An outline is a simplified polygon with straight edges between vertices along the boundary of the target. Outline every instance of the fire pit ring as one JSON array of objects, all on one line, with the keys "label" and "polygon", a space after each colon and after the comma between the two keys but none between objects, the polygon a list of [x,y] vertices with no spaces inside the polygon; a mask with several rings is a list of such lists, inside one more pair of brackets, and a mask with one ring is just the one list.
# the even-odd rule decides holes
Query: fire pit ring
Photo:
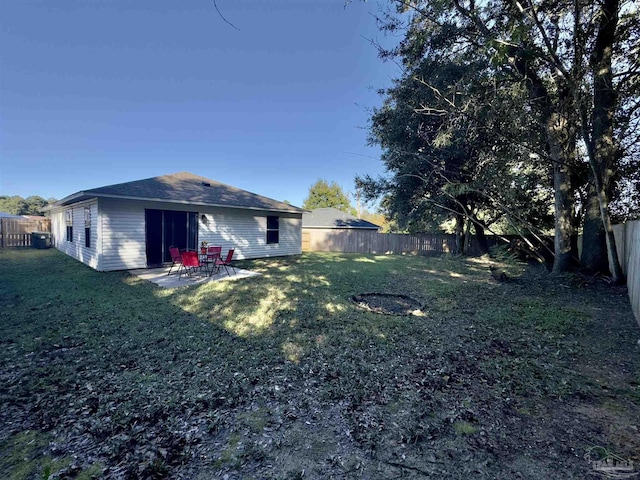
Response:
[{"label": "fire pit ring", "polygon": [[378,293],[362,293],[351,296],[351,300],[359,307],[370,312],[386,315],[397,315],[401,316],[412,315],[420,316],[424,315],[422,311],[423,305],[417,300],[404,294]]}]

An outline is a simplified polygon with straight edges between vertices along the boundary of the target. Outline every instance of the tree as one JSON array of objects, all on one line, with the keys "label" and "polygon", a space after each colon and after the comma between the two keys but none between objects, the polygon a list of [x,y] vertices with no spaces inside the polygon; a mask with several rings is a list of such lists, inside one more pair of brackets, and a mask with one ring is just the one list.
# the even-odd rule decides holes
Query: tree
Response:
[{"label": "tree", "polygon": [[[443,49],[425,56],[410,57],[416,51],[411,49],[402,55],[406,68],[405,75],[383,93],[386,101],[372,114],[369,141],[383,148],[382,159],[392,177],[375,179],[364,176],[358,177],[357,183],[367,197],[384,196],[383,206],[392,218],[409,231],[436,230],[447,218],[455,221],[459,252],[464,252],[471,230],[475,231],[485,251],[484,232],[497,222],[506,221],[514,233],[538,233],[548,225],[548,196],[540,185],[546,182],[546,170],[539,176],[527,166],[531,152],[525,141],[533,134],[539,133],[535,123],[520,114],[521,108],[513,109],[514,99],[524,96],[522,89],[512,88],[506,89],[496,88],[495,78],[486,75],[490,66],[482,56],[452,55]],[[521,143],[507,142],[504,138],[519,138]]]},{"label": "tree", "polygon": [[328,183],[325,179],[319,179],[309,188],[309,193],[303,203],[303,208],[309,210],[320,208],[332,207],[348,213],[355,214],[355,210],[350,203],[348,197],[339,185],[335,182]]},{"label": "tree", "polygon": [[[574,255],[572,238],[576,232],[577,220],[574,216],[576,192],[591,182],[597,200],[599,217],[604,229],[610,270],[615,281],[621,278],[609,217],[609,207],[618,164],[625,155],[614,135],[622,107],[633,110],[638,98],[637,78],[640,71],[637,49],[640,28],[637,11],[630,0],[604,0],[598,3],[582,0],[547,2],[539,0],[501,0],[489,3],[470,0],[449,0],[437,1],[419,0],[393,2],[397,14],[383,18],[383,29],[393,31],[404,31],[404,38],[396,49],[384,54],[401,58],[404,66],[411,66],[426,58],[449,61],[453,55],[470,65],[480,58],[487,58],[486,74],[502,86],[519,86],[527,91],[527,99],[521,105],[522,113],[537,119],[543,130],[535,149],[552,169],[555,218],[555,252],[554,271],[560,273],[569,269]],[[460,111],[457,102],[451,101],[451,106]],[[589,173],[587,178],[579,174],[585,171]]]},{"label": "tree", "polygon": [[361,216],[362,219],[368,221],[381,227],[381,232],[386,233],[390,233],[392,229],[391,225],[387,218],[381,213],[377,213],[371,212],[365,209],[362,213]]},{"label": "tree", "polygon": [[48,202],[43,197],[37,196],[30,196],[25,199],[26,207],[26,211],[25,215],[42,215],[42,209],[47,206]]},{"label": "tree", "polygon": [[[638,128],[627,128],[638,121],[638,109],[640,65],[637,46],[640,39],[640,23],[637,10],[623,0],[603,0],[592,21],[597,25],[588,66],[591,74],[592,92],[590,96],[578,97],[578,105],[582,123],[582,134],[590,167],[593,175],[589,186],[584,229],[584,243],[582,261],[585,266],[596,271],[603,270],[608,263],[614,279],[622,279],[622,273],[618,260],[611,224],[609,205],[615,199],[616,187],[615,183],[626,180],[637,181],[632,172],[637,172],[640,159],[627,156],[630,150],[638,145]],[[633,165],[626,178],[620,174],[629,164]],[[625,137],[632,140],[626,142],[626,153],[623,145]]]},{"label": "tree", "polygon": [[49,204],[53,203],[57,200],[53,198],[46,200],[39,196],[30,196],[25,199],[19,196],[0,196],[0,211],[17,215],[42,215],[42,209]]},{"label": "tree", "polygon": [[23,198],[19,196],[0,196],[0,211],[11,214],[16,215],[22,215],[25,210],[26,212],[26,204]]}]

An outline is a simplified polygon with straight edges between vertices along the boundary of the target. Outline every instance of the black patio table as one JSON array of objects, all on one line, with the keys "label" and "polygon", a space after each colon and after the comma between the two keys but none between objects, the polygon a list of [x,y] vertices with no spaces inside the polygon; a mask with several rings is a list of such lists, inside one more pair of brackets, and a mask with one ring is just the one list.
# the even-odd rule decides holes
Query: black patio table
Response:
[{"label": "black patio table", "polygon": [[207,272],[208,276],[211,276],[219,270],[219,266],[216,265],[216,260],[220,258],[218,254],[217,258],[211,253],[204,253],[200,252],[198,255],[200,264],[205,267]]}]

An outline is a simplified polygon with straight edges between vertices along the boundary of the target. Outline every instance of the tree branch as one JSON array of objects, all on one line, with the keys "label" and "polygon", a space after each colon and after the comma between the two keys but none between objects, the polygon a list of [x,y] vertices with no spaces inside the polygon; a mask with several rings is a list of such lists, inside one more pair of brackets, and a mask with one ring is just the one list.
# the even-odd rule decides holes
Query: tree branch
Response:
[{"label": "tree branch", "polygon": [[[466,217],[472,221],[475,224],[487,230],[494,235],[507,243],[511,242],[505,237],[491,230],[491,228],[486,225],[484,225],[475,219],[461,202],[452,195],[441,189],[442,193],[443,193],[454,201],[463,211],[458,211],[429,198],[423,198],[423,200],[436,206],[452,213]],[[424,177],[416,174],[402,174],[397,177],[412,177],[417,178],[426,183],[428,183]]]},{"label": "tree branch", "polygon": [[232,27],[237,30],[240,31],[240,29],[233,24],[224,17],[218,7],[217,2],[216,0],[213,0],[214,6],[218,14],[223,20],[225,22]]},{"label": "tree branch", "polygon": [[[509,142],[513,145],[516,145],[547,160],[549,160],[548,152],[539,151],[509,135],[504,133],[499,130],[492,127],[488,127],[485,123],[475,116],[471,114],[465,109],[461,109],[455,105],[456,104],[447,98],[435,87],[429,84],[422,79],[414,76],[413,79],[429,89],[431,89],[436,96],[450,106],[452,110],[476,122]],[[423,113],[428,114],[422,109],[415,109],[415,113]]]},{"label": "tree branch", "polygon": [[527,0],[528,5],[531,13],[527,13],[527,11],[518,0],[515,3],[520,12],[531,20],[532,20],[542,38],[543,42],[547,49],[548,53],[554,61],[554,66],[563,76],[567,82],[571,82],[571,77],[569,72],[565,68],[561,60],[558,56],[549,38],[545,29],[540,20],[533,4],[531,0]]}]

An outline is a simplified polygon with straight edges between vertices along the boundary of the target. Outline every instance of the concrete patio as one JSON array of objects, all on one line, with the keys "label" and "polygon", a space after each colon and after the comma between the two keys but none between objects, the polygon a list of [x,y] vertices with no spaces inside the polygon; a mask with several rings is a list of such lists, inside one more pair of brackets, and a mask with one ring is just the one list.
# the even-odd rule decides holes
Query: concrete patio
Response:
[{"label": "concrete patio", "polygon": [[164,288],[174,288],[210,282],[234,280],[262,275],[259,273],[237,268],[229,269],[230,276],[223,268],[216,274],[209,276],[203,272],[190,276],[184,274],[179,277],[175,266],[168,276],[169,267],[160,267],[162,268],[138,269],[129,271],[130,273],[143,279],[154,283]]}]

